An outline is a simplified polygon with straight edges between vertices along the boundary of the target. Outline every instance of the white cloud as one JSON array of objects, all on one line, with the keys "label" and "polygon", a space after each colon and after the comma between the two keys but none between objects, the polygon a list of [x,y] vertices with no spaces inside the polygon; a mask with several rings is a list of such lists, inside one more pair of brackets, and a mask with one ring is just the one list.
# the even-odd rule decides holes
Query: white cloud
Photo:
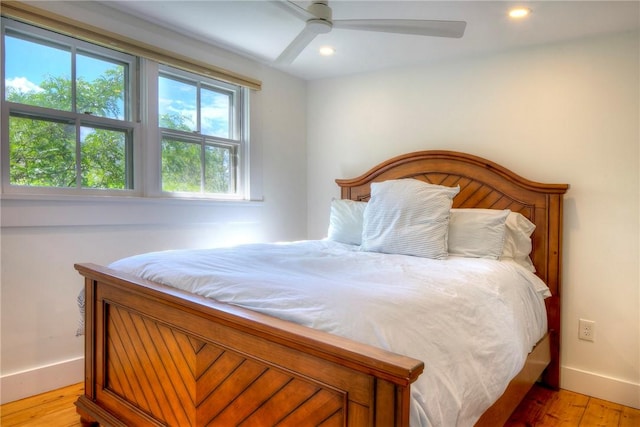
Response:
[{"label": "white cloud", "polygon": [[5,85],[7,89],[12,89],[18,92],[24,93],[37,92],[41,92],[44,90],[36,84],[30,81],[25,77],[14,77],[6,80]]}]

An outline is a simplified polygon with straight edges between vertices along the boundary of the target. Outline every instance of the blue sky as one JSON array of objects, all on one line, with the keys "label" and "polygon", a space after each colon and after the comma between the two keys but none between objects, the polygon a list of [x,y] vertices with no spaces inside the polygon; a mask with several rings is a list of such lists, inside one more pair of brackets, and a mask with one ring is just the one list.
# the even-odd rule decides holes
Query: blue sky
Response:
[{"label": "blue sky", "polygon": [[[160,77],[159,82],[159,108],[160,114],[171,113],[186,117],[192,130],[196,130],[197,114],[197,91],[195,85],[164,77]],[[206,88],[201,88],[200,93],[201,101],[201,133],[229,138],[229,96]]]},{"label": "blue sky", "polygon": [[[70,51],[31,42],[6,35],[5,40],[5,78],[7,86],[13,87],[25,91],[37,91],[42,81],[51,76],[71,77],[71,55]],[[86,80],[92,81],[112,65],[106,62],[93,60],[87,57],[78,56],[78,69]]]}]

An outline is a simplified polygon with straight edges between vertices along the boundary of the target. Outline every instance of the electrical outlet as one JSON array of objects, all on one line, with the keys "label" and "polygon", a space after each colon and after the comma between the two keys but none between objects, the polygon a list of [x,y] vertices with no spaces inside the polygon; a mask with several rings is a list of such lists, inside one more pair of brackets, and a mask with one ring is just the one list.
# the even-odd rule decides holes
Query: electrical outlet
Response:
[{"label": "electrical outlet", "polygon": [[579,319],[579,331],[578,338],[582,340],[590,341],[594,342],[595,328],[595,322],[590,320]]}]

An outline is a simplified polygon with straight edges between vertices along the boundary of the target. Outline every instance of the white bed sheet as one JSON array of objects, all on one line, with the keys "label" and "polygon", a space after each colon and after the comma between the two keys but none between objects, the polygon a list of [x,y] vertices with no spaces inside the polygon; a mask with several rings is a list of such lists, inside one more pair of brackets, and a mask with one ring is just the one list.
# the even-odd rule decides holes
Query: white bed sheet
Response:
[{"label": "white bed sheet", "polygon": [[483,412],[503,393],[508,383],[521,369],[528,353],[547,330],[544,297],[548,287],[536,276],[514,262],[450,257],[447,261],[360,251],[357,246],[324,240],[274,244],[257,244],[228,248],[168,251],[143,254],[114,262],[109,267],[191,292],[346,337],[425,361],[425,371],[412,386],[411,426],[472,426]]}]

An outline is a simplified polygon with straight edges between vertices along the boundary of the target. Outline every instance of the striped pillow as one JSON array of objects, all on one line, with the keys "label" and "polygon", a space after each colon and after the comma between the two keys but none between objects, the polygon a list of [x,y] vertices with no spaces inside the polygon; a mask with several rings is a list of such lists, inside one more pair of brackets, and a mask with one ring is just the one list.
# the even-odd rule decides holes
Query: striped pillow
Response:
[{"label": "striped pillow", "polygon": [[430,184],[414,179],[400,179],[371,184],[371,197],[364,211],[362,250],[387,253],[409,255],[443,260],[448,255],[447,244],[449,217],[453,197],[460,191],[459,187],[448,187]]},{"label": "striped pillow", "polygon": [[511,211],[507,209],[503,210],[470,208],[472,209],[451,209],[448,237],[448,247],[450,255],[479,258],[500,259],[505,242],[506,227],[505,223]]}]

